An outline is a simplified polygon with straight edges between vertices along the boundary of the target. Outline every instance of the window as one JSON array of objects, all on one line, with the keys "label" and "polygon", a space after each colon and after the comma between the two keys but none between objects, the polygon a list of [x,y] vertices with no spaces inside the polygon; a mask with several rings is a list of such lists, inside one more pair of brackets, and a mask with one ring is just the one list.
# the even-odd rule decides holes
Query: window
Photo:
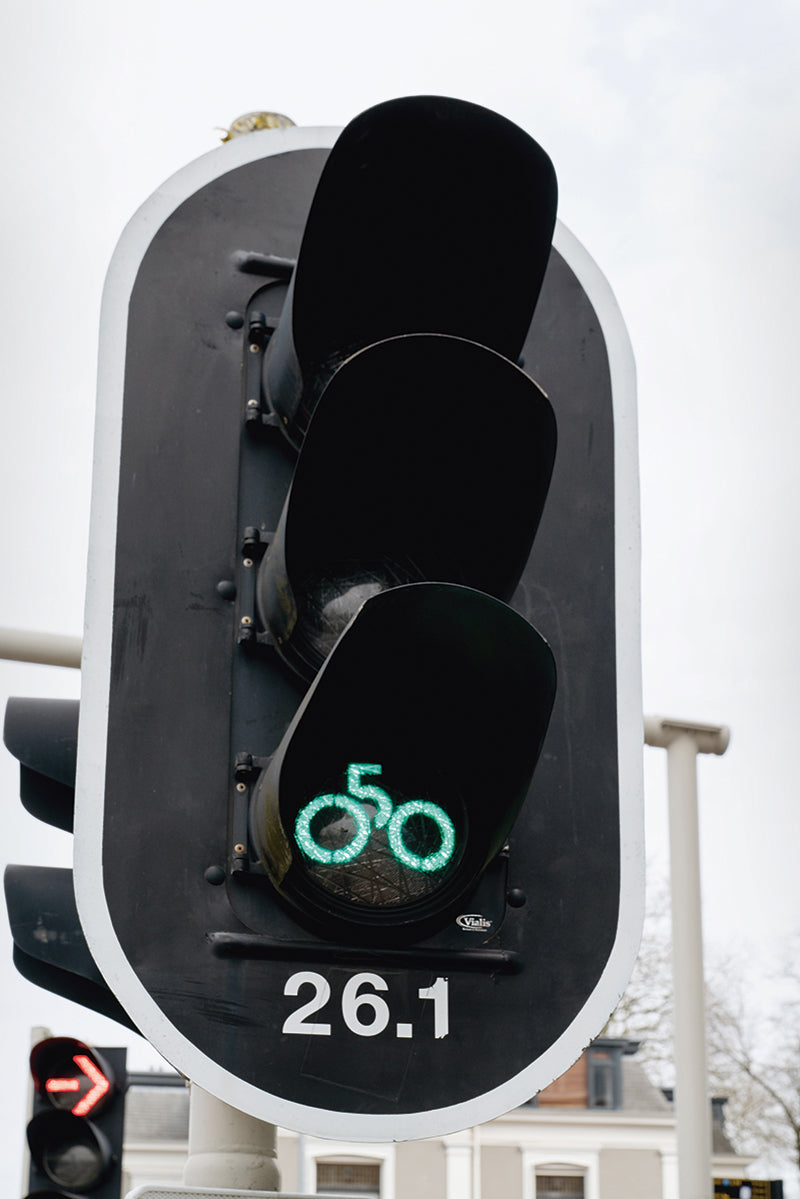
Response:
[{"label": "window", "polygon": [[380,1192],[380,1176],[381,1166],[380,1162],[323,1160],[316,1163],[316,1190],[318,1194],[332,1193],[345,1193],[378,1199]]},{"label": "window", "polygon": [[536,1175],[536,1199],[578,1199],[584,1199],[584,1188],[583,1177],[578,1176],[552,1175]]},{"label": "window", "polygon": [[606,1048],[592,1047],[587,1051],[588,1065],[588,1107],[595,1108],[619,1109],[622,1104],[622,1069],[621,1065],[622,1051],[621,1047],[614,1045]]},{"label": "window", "polygon": [[600,1199],[599,1174],[599,1152],[570,1152],[568,1157],[557,1158],[535,1150],[523,1149],[523,1182],[522,1199]]}]

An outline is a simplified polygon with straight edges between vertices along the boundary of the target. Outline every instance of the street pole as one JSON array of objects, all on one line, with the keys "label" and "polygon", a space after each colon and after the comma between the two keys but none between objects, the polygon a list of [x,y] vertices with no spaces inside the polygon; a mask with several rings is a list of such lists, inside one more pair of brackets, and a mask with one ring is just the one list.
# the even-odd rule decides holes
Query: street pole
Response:
[{"label": "street pole", "polygon": [[81,660],[82,639],[78,637],[8,628],[2,627],[0,631],[0,659],[4,659],[75,668],[80,668]]},{"label": "street pole", "polygon": [[673,961],[675,1063],[676,1076],[675,1097],[677,1127],[679,1199],[708,1199],[712,1187],[710,1098],[708,1094],[705,1013],[696,757],[698,753],[724,754],[729,744],[729,728],[645,715],[645,744],[667,750]]},{"label": "street pole", "polygon": [[184,1185],[205,1188],[228,1188],[259,1192],[277,1192],[280,1186],[280,1175],[277,1160],[276,1127],[239,1111],[191,1083],[188,1157],[183,1176]]}]

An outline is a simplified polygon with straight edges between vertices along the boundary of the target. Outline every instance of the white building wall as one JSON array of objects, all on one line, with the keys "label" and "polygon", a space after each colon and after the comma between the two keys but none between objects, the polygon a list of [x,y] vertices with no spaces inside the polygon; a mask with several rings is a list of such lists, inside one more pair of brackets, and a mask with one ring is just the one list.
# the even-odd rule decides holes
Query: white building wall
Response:
[{"label": "white building wall", "polygon": [[[637,1115],[619,1111],[522,1108],[476,1129],[423,1143],[429,1146],[428,1162],[433,1164],[438,1153],[445,1184],[443,1199],[481,1199],[481,1148],[512,1148],[519,1154],[521,1199],[535,1199],[537,1171],[556,1174],[577,1171],[583,1175],[586,1199],[642,1199],[637,1196],[603,1194],[602,1154],[606,1152],[645,1151],[660,1155],[660,1187],[646,1199],[679,1199],[675,1121],[672,1115]],[[316,1162],[324,1159],[380,1162],[381,1199],[414,1199],[414,1195],[398,1195],[396,1177],[403,1155],[415,1152],[410,1145],[339,1142],[281,1132],[279,1165],[284,1173],[284,1186],[302,1174],[308,1194],[315,1190]],[[138,1185],[181,1182],[186,1158],[186,1142],[142,1142],[126,1144],[123,1157],[124,1193]],[[720,1176],[746,1176],[750,1157],[728,1156],[712,1160],[714,1173]],[[485,1199],[495,1199],[488,1179],[484,1176]]]},{"label": "white building wall", "polygon": [[156,1142],[126,1143],[123,1150],[122,1169],[123,1180],[122,1191],[123,1196],[136,1187],[157,1184],[178,1184],[182,1182],[184,1166],[187,1158],[187,1142]]}]

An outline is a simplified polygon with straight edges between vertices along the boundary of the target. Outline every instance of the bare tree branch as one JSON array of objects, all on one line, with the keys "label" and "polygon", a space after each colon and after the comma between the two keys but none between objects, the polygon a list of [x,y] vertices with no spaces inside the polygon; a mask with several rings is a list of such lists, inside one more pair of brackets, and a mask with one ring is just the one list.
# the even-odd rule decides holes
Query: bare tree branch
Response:
[{"label": "bare tree branch", "polygon": [[[789,1158],[800,1174],[800,935],[786,955],[787,966],[773,982],[774,1003],[769,1011],[754,1010],[752,1003],[746,1002],[739,982],[745,966],[734,961],[718,964],[710,973],[707,989],[706,1014],[710,1090],[727,1097],[726,1124],[730,1136],[740,1149],[772,1160]],[[641,1040],[640,1058],[654,1081],[665,1087],[674,1083],[672,966],[668,890],[662,882],[650,896],[642,944],[631,983],[606,1028],[607,1034]]]}]

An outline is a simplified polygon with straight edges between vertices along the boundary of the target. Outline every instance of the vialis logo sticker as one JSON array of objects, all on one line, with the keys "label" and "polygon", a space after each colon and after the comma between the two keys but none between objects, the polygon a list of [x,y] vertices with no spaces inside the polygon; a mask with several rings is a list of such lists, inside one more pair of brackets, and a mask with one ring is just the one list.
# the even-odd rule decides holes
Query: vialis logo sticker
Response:
[{"label": "vialis logo sticker", "polygon": [[456,917],[456,921],[460,928],[469,932],[487,932],[492,926],[493,921],[480,914],[464,914]]}]

